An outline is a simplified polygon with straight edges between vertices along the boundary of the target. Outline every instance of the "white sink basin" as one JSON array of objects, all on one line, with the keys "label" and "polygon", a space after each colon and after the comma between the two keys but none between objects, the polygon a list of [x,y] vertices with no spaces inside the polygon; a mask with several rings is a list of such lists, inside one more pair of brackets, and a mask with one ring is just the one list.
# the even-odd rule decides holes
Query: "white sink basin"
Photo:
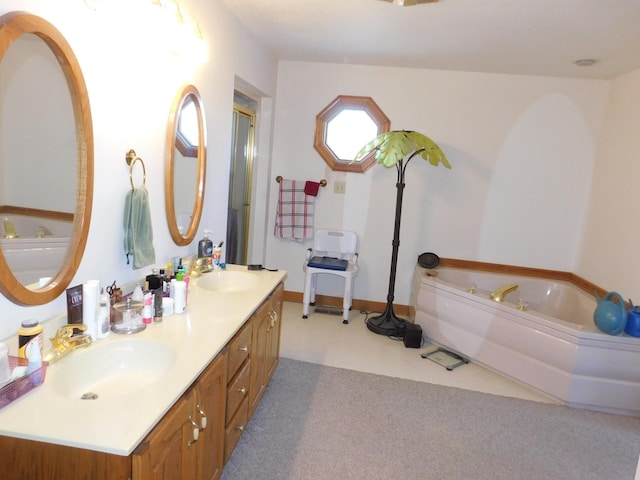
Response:
[{"label": "white sink basin", "polygon": [[148,340],[124,339],[102,344],[93,345],[72,352],[66,357],[59,360],[50,370],[51,378],[47,380],[57,392],[70,398],[94,397],[100,399],[126,395],[144,388],[160,380],[176,361],[176,354],[172,348],[162,343]]},{"label": "white sink basin", "polygon": [[203,275],[198,281],[199,286],[207,290],[225,293],[240,292],[252,289],[258,285],[260,278],[257,274],[248,272],[236,271],[214,271]]}]

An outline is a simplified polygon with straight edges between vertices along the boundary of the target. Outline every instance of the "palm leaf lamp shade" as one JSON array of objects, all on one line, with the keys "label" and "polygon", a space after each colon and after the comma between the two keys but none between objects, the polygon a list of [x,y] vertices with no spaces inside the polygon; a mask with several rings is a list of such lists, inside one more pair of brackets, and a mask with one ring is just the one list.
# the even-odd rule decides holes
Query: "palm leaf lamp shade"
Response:
[{"label": "palm leaf lamp shade", "polygon": [[420,156],[434,166],[443,165],[447,168],[452,168],[444,153],[436,143],[425,135],[414,131],[396,130],[383,133],[364,146],[357,154],[354,160],[356,162],[372,151],[376,151],[375,160],[387,168],[395,167],[397,171],[397,180],[396,187],[397,191],[394,232],[389,283],[387,299],[385,310],[381,315],[367,318],[367,328],[377,334],[398,337],[403,337],[407,321],[396,316],[393,309],[393,305],[397,264],[399,245],[399,240],[403,193],[405,185],[405,171],[408,164],[415,156]]}]

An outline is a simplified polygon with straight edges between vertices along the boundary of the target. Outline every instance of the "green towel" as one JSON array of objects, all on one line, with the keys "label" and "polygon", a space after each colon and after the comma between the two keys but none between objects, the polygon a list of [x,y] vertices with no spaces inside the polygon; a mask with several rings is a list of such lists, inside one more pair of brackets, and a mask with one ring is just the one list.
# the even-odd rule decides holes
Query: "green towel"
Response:
[{"label": "green towel", "polygon": [[133,268],[136,269],[142,268],[155,263],[155,253],[153,245],[153,237],[148,194],[146,187],[143,185],[130,190],[127,194],[125,202],[124,215],[124,248],[127,260],[127,264],[129,264],[129,256],[133,254]]}]

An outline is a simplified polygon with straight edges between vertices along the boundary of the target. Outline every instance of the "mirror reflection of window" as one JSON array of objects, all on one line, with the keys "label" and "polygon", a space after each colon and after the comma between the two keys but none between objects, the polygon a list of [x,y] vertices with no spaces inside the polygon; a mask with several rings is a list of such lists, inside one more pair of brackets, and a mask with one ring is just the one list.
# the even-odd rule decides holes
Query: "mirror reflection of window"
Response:
[{"label": "mirror reflection of window", "polygon": [[378,127],[369,114],[362,110],[348,109],[344,109],[327,123],[326,144],[340,160],[348,161],[352,161],[360,149],[367,143],[377,136]]},{"label": "mirror reflection of window", "polygon": [[176,146],[180,152],[185,157],[197,158],[199,141],[199,122],[198,115],[195,104],[192,98],[188,97],[180,111],[176,136]]},{"label": "mirror reflection of window", "polygon": [[188,99],[181,111],[179,122],[179,132],[191,146],[197,147],[199,143],[199,128],[198,117],[195,105],[192,99]]}]

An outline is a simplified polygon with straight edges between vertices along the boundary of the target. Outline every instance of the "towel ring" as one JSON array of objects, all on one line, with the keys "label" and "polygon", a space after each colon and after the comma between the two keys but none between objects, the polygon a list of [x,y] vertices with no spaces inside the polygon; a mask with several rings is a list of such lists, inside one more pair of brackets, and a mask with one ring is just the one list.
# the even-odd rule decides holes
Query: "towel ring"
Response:
[{"label": "towel ring", "polygon": [[146,185],[146,170],[145,165],[143,161],[140,157],[136,155],[136,152],[131,148],[126,155],[126,162],[128,166],[129,164],[130,170],[129,176],[130,180],[131,188],[135,189],[133,181],[133,168],[136,162],[140,161],[143,171],[143,181],[142,186]]}]

